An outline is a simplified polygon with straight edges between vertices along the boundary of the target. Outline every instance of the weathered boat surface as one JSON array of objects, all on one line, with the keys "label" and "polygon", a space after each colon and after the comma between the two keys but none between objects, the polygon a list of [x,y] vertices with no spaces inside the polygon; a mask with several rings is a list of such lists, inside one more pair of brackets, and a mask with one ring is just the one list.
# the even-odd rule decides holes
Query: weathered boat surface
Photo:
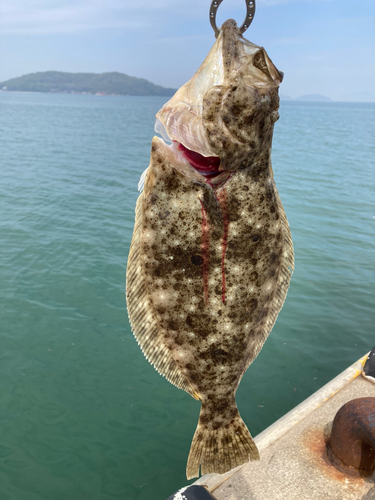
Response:
[{"label": "weathered boat surface", "polygon": [[375,397],[375,385],[360,375],[368,355],[367,354],[360,359],[258,435],[254,439],[263,456],[261,462],[245,464],[225,474],[209,474],[202,477],[193,484],[206,485],[207,489],[219,500],[238,500],[244,498],[250,500],[258,498],[265,500],[314,500],[322,498],[331,498],[339,500],[375,500],[375,475],[368,477],[352,476],[338,470],[328,461],[325,440],[336,412],[347,402],[353,399],[363,397]]}]

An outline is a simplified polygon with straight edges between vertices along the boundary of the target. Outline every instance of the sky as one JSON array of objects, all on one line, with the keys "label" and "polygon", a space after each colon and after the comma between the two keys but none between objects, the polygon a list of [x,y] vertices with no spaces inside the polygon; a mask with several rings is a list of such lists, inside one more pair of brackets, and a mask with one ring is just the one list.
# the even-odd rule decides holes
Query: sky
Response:
[{"label": "sky", "polygon": [[[178,88],[190,78],[201,64],[216,39],[209,22],[209,11],[211,0],[0,0],[0,82],[32,72],[53,70],[71,72],[89,72],[98,73],[116,71],[143,78],[166,87]],[[323,94],[335,100],[350,100],[375,101],[375,0],[256,0],[256,12],[253,22],[245,34],[246,38],[256,44],[264,47],[278,69],[284,72],[284,79],[279,93],[295,98],[307,94]],[[229,18],[234,18],[240,26],[245,18],[245,0],[224,0],[217,12],[217,26]]]}]

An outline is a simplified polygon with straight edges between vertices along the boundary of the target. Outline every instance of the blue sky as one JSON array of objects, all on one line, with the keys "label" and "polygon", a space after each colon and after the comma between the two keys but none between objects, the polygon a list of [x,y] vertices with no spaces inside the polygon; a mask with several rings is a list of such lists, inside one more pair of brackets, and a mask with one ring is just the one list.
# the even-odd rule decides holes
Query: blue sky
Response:
[{"label": "blue sky", "polygon": [[[187,81],[200,65],[215,40],[208,16],[211,0],[2,0],[0,7],[0,81],[37,71],[56,70],[72,72],[95,72],[120,71],[133,76],[142,77],[160,85],[177,88]],[[375,100],[375,0],[257,0],[255,18],[245,37],[257,44],[265,47],[273,62],[285,75],[280,94],[296,97],[304,94],[319,93],[337,100]],[[231,17],[241,24],[245,14],[245,0],[224,0],[218,11],[217,25]]]}]

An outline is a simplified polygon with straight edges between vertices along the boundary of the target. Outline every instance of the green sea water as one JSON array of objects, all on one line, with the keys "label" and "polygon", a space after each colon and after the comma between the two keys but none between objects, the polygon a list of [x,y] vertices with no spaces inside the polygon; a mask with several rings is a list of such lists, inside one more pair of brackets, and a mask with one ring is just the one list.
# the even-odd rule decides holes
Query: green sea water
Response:
[{"label": "green sea water", "polygon": [[[155,115],[165,98],[107,97],[80,95],[26,94],[1,92],[0,97],[0,310],[0,499],[5,500],[163,500],[186,483],[185,466],[200,407],[199,403],[158,375],[143,356],[131,333],[125,306],[125,270],[133,226],[138,178],[148,164]],[[375,104],[282,102],[274,136],[273,165],[276,182],[288,217],[295,246],[296,266],[286,303],[263,350],[243,378],[237,394],[238,407],[253,436],[257,434],[375,346],[375,184]]]}]

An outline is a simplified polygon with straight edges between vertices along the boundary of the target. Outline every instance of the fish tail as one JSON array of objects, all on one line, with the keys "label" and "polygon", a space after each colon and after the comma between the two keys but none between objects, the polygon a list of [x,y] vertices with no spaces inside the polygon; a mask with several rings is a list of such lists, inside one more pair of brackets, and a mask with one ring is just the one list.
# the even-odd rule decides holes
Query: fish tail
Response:
[{"label": "fish tail", "polygon": [[238,466],[250,461],[259,460],[259,453],[256,445],[238,411],[235,401],[230,408],[226,408],[225,415],[214,414],[212,419],[207,414],[207,409],[203,403],[201,410],[197,428],[194,435],[188,459],[186,473],[188,479],[199,477],[199,469],[201,469],[201,474],[216,473],[222,474]]}]

